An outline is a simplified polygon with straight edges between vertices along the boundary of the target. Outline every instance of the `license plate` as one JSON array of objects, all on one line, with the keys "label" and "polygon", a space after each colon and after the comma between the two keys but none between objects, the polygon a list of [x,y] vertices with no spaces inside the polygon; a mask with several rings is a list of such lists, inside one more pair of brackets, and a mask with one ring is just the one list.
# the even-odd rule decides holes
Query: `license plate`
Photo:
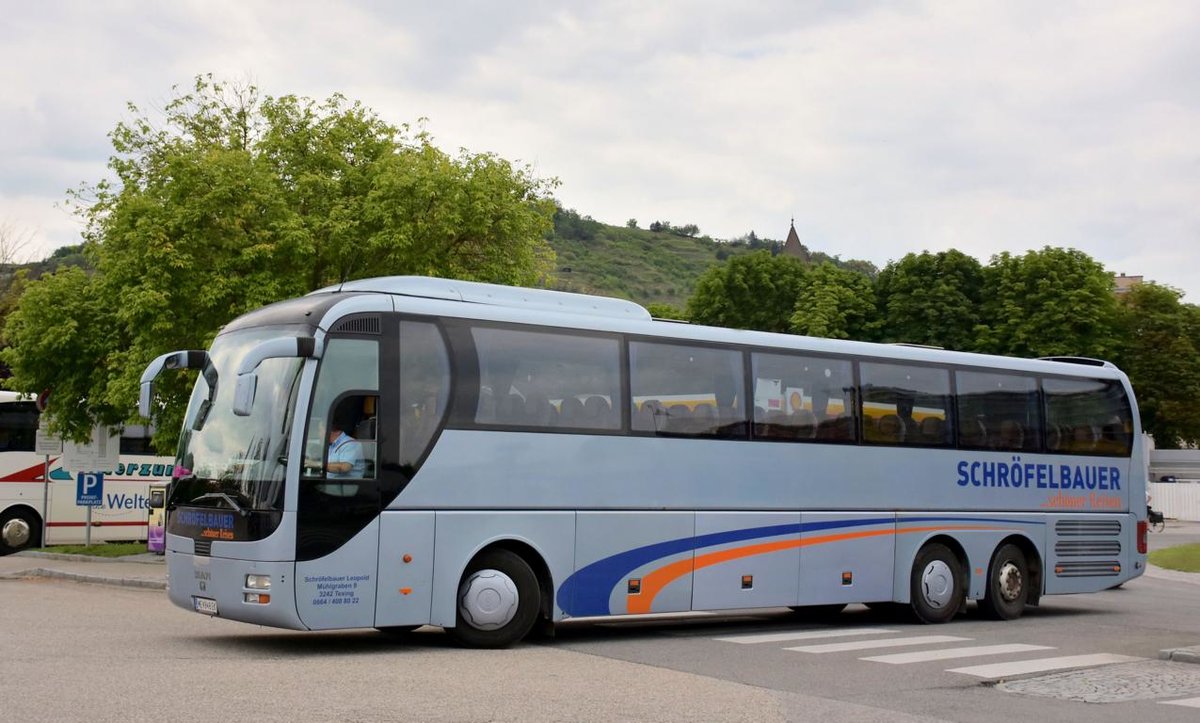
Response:
[{"label": "license plate", "polygon": [[195,596],[193,598],[194,604],[194,608],[196,612],[208,615],[218,615],[217,600],[208,598]]}]

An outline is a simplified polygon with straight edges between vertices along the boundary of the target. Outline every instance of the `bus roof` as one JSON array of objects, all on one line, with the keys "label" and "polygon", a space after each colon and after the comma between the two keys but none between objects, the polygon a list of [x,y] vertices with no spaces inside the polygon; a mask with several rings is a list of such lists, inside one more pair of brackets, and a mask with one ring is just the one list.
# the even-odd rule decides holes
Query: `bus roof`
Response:
[{"label": "bus roof", "polygon": [[645,308],[633,302],[620,299],[549,290],[507,286],[438,278],[409,276],[393,276],[358,280],[318,290],[309,295],[336,292],[369,292],[457,301],[470,303],[616,318],[648,320],[652,317]]},{"label": "bus roof", "polygon": [[[1111,363],[1074,357],[1023,358],[929,348],[912,345],[886,344],[677,323],[654,320],[644,307],[626,300],[564,292],[415,276],[396,276],[356,280],[312,292],[304,298],[318,304],[332,316],[319,321],[309,316],[306,320],[324,327],[343,313],[352,313],[354,308],[340,309],[336,299],[374,294],[393,296],[396,310],[482,320],[651,336],[667,341],[725,343],[793,352],[877,358],[881,360],[956,365],[1063,376],[1119,379],[1125,375]],[[285,308],[297,304],[298,300],[272,305],[286,316]],[[262,311],[248,314],[257,317]]]}]

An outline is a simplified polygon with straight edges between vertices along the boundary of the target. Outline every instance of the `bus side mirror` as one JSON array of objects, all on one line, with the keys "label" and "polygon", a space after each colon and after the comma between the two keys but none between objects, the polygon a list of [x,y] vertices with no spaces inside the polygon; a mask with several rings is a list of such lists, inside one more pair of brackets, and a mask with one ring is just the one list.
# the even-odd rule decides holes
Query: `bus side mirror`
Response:
[{"label": "bus side mirror", "polygon": [[139,413],[142,417],[150,418],[152,410],[153,382],[163,370],[194,369],[202,369],[209,384],[211,397],[215,395],[216,373],[210,362],[207,352],[203,350],[185,350],[170,352],[157,357],[146,367],[140,380]]},{"label": "bus side mirror", "polygon": [[256,369],[263,361],[273,358],[316,358],[320,357],[321,347],[313,337],[290,337],[269,340],[261,343],[251,349],[242,359],[238,368],[233,405],[233,413],[238,416],[249,416],[253,407],[256,392],[257,380]]}]

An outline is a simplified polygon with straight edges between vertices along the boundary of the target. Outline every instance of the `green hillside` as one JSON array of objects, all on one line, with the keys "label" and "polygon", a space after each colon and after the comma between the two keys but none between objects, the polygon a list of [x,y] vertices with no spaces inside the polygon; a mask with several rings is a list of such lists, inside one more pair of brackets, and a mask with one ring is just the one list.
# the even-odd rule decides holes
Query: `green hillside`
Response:
[{"label": "green hillside", "polygon": [[[666,304],[682,309],[691,294],[699,277],[710,267],[729,257],[765,249],[777,254],[783,246],[781,241],[757,238],[754,234],[731,241],[720,241],[697,235],[695,226],[674,227],[668,224],[656,223],[651,225],[658,230],[607,225],[568,209],[560,209],[556,212],[554,230],[547,238],[557,255],[557,276],[553,289],[620,297],[642,304]],[[872,275],[877,271],[869,262],[841,260],[823,253],[810,251],[802,246],[806,259],[814,263],[828,261]]]}]

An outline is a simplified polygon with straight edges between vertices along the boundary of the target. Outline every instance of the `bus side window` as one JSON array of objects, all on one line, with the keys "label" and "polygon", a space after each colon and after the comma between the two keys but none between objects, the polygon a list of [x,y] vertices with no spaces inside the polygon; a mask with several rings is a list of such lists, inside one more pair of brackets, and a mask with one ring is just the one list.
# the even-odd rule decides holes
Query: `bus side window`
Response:
[{"label": "bus side window", "polygon": [[[430,443],[446,412],[450,385],[449,362],[445,344],[436,326],[432,323],[404,321],[400,324],[401,345],[400,358],[400,425],[400,464],[408,471],[414,467]],[[494,409],[488,412],[494,416]]]},{"label": "bus side window", "polygon": [[[375,416],[378,399],[378,343],[373,340],[350,338],[333,338],[327,344],[318,375],[306,440],[306,474],[313,476],[324,476],[331,451],[330,446],[335,442],[331,433],[335,425],[348,437],[354,438],[363,423]],[[363,461],[353,467],[352,472],[338,474],[343,477],[373,478],[377,459],[374,436],[369,440],[355,440],[355,445],[345,451],[360,450]]]},{"label": "bus side window", "polygon": [[658,434],[731,438],[745,438],[747,431],[746,396],[743,379],[743,356],[740,352],[728,349],[667,343],[630,342],[630,382],[632,395],[633,427],[635,431],[652,431]]},{"label": "bus side window", "polygon": [[39,415],[34,401],[17,401],[0,404],[0,451],[35,451],[36,432],[39,424]]},{"label": "bus side window", "polygon": [[860,366],[864,418],[871,415],[879,420],[873,427],[864,424],[864,438],[866,442],[887,445],[922,446],[951,446],[952,419],[949,371],[942,368],[884,363],[862,362]]}]

